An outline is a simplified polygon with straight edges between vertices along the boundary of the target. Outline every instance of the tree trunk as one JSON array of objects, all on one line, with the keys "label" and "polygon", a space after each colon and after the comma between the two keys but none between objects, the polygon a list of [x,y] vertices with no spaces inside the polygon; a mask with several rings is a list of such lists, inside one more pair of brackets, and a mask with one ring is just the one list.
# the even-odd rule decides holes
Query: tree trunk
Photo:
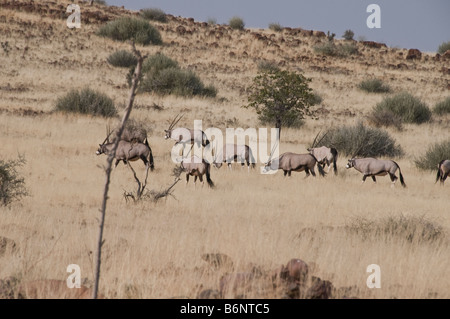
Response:
[{"label": "tree trunk", "polygon": [[279,140],[281,135],[281,131],[282,123],[280,118],[277,118],[276,121],[276,127],[279,131],[278,132],[278,140]]}]

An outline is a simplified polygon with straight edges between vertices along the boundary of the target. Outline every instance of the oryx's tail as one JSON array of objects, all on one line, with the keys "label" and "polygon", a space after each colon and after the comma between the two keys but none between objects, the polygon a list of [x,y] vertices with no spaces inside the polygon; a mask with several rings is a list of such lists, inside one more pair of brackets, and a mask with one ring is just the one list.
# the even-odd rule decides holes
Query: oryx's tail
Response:
[{"label": "oryx's tail", "polygon": [[440,179],[442,183],[442,180],[441,167],[443,163],[446,160],[442,160],[438,165],[438,169],[436,177],[436,179],[435,183]]},{"label": "oryx's tail", "polygon": [[253,155],[252,151],[250,147],[248,147],[248,153],[249,159],[249,163],[251,163],[253,169],[254,167],[255,169],[256,161]]},{"label": "oryx's tail", "polygon": [[331,153],[333,156],[333,167],[334,173],[336,176],[338,172],[337,171],[337,165],[336,160],[337,162],[338,153],[336,149],[334,148],[330,148]]},{"label": "oryx's tail", "polygon": [[212,188],[216,187],[215,186],[213,182],[210,177],[210,169],[211,165],[207,165],[206,173],[206,177],[208,185]]},{"label": "oryx's tail", "polygon": [[406,187],[406,184],[405,184],[403,176],[401,172],[400,166],[394,161],[393,162],[395,163],[399,170],[399,174],[401,185],[404,187]]},{"label": "oryx's tail", "polygon": [[323,178],[326,174],[322,166],[323,165],[320,165],[316,157],[312,154],[309,154],[315,159],[319,173]]},{"label": "oryx's tail", "polygon": [[149,159],[150,170],[153,171],[154,169],[154,160],[151,148],[148,143],[148,139],[146,137],[145,141],[145,145],[147,145],[150,151],[149,157],[148,161]]}]

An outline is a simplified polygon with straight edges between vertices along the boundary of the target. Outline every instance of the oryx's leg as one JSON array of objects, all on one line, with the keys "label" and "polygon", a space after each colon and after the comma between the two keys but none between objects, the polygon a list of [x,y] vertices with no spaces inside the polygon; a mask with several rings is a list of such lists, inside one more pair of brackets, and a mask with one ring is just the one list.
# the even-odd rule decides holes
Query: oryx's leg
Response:
[{"label": "oryx's leg", "polygon": [[442,177],[441,175],[441,182],[443,186],[444,182],[448,176],[450,172],[445,173]]},{"label": "oryx's leg", "polygon": [[[317,177],[316,176],[315,172],[314,167],[310,169],[310,171],[313,177]],[[306,172],[306,169],[305,170]]]},{"label": "oryx's leg", "polygon": [[197,175],[195,175],[194,178],[194,188],[196,188]]},{"label": "oryx's leg", "polygon": [[[119,163],[121,161],[118,159],[117,158],[115,162],[115,166],[116,168]],[[126,161],[124,161],[124,164],[126,164]]]},{"label": "oryx's leg", "polygon": [[199,179],[202,185],[202,189],[204,185],[203,176],[204,175],[199,175]]},{"label": "oryx's leg", "polygon": [[190,174],[186,173],[186,183],[185,185],[186,187],[189,181],[189,175]]},{"label": "oryx's leg", "polygon": [[[310,171],[306,166],[305,171],[306,175],[305,178],[309,177],[310,175]],[[311,169],[311,174],[312,172],[314,177],[315,176],[315,172],[312,170]]]},{"label": "oryx's leg", "polygon": [[375,176],[371,176],[371,177],[374,183],[375,182],[376,184],[377,180],[376,182],[376,177]]},{"label": "oryx's leg", "polygon": [[327,158],[326,163],[328,167],[327,173],[329,173],[331,168],[331,163]]},{"label": "oryx's leg", "polygon": [[287,174],[289,172],[287,170],[283,170],[284,174],[284,178]]},{"label": "oryx's leg", "polygon": [[364,183],[366,179],[369,175],[364,175],[362,179],[362,183]]},{"label": "oryx's leg", "polygon": [[148,166],[149,161],[147,159],[144,155],[141,155],[140,157],[143,162],[144,162],[145,166]]}]

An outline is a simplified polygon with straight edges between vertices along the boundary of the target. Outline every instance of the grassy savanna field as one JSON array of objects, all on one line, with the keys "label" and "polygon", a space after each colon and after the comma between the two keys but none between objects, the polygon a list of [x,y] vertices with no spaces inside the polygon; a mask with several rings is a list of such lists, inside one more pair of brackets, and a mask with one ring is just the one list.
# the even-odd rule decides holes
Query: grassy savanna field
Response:
[{"label": "grassy savanna field", "polygon": [[[434,116],[429,123],[419,125],[405,124],[403,130],[386,129],[403,148],[406,156],[397,159],[408,187],[404,189],[398,184],[391,189],[389,177],[380,177],[376,185],[369,179],[361,186],[361,173],[345,169],[346,159],[343,155],[338,159],[339,175],[304,179],[304,172],[283,179],[282,173],[261,176],[258,168],[248,173],[237,166],[230,172],[224,168],[211,170],[216,189],[184,184],[184,179],[175,186],[173,195],[156,203],[144,200],[136,204],[124,201],[124,191],[134,191],[136,184],[128,168],[121,163],[112,173],[105,227],[100,292],[105,298],[147,298],[196,297],[200,289],[218,289],[221,276],[226,272],[247,272],[256,266],[265,275],[293,258],[299,258],[310,264],[310,274],[332,282],[336,298],[355,296],[361,298],[449,298],[450,222],[448,205],[450,186],[435,184],[435,172],[417,170],[413,161],[432,144],[449,138],[450,118]],[[66,280],[68,264],[79,264],[85,286],[91,286],[94,278],[94,261],[105,172],[106,157],[94,153],[104,139],[107,125],[116,126],[130,94],[125,79],[128,70],[111,67],[106,60],[113,51],[130,48],[127,44],[96,36],[100,22],[94,19],[77,29],[68,30],[64,19],[37,12],[0,8],[0,42],[8,41],[11,50],[0,52],[0,139],[3,160],[15,159],[21,153],[27,161],[20,172],[25,179],[30,195],[7,207],[0,206],[0,236],[14,240],[17,248],[0,256],[0,278],[14,277],[23,282],[41,279]],[[171,17],[167,24],[152,22],[160,30],[164,44],[159,46],[136,47],[145,54],[162,53],[178,61],[181,67],[194,70],[206,84],[212,84],[219,90],[216,98],[185,98],[144,93],[137,95],[131,118],[146,126],[155,159],[155,171],[149,174],[148,189],[158,191],[172,184],[174,163],[169,159],[173,141],[164,140],[164,130],[178,113],[186,114],[178,125],[193,126],[194,119],[203,120],[203,128],[250,127],[261,127],[253,110],[241,108],[247,101],[247,90],[262,61],[274,63],[285,69],[301,72],[312,80],[310,86],[323,98],[319,120],[307,119],[300,129],[283,128],[279,153],[289,151],[304,153],[320,129],[364,121],[374,105],[386,95],[365,93],[357,88],[358,82],[371,77],[380,78],[396,92],[408,91],[432,106],[448,96],[449,76],[441,72],[442,67],[449,67],[449,61],[433,61],[434,53],[423,53],[422,60],[405,60],[407,49],[387,48],[369,48],[357,43],[361,55],[342,58],[325,57],[314,52],[312,48],[327,38],[291,34],[288,29],[278,33],[268,30],[238,31],[219,26],[204,26],[187,19]],[[103,92],[115,100],[120,116],[114,119],[53,112],[56,99],[73,89],[87,87]],[[283,292],[273,290],[266,276],[253,280],[246,296],[260,298],[280,298]],[[233,259],[234,269],[213,269],[201,256],[208,253],[222,253]],[[370,263],[381,266],[381,289],[369,289],[366,284]],[[104,10],[110,18],[133,13],[117,8],[90,7],[80,3],[83,12]],[[143,163],[131,164],[141,176],[144,172]],[[252,32],[276,40],[260,41]],[[53,1],[65,9],[70,1]],[[175,31],[180,24],[191,34]],[[400,219],[405,229],[392,227]],[[408,68],[392,68],[402,62]],[[41,1],[52,7],[51,1]],[[158,111],[153,104],[164,108]]]}]

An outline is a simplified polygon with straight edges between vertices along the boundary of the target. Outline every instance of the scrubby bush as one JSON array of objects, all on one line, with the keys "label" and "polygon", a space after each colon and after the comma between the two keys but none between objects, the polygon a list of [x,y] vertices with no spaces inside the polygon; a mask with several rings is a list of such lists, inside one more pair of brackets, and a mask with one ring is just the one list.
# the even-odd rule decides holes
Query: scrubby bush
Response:
[{"label": "scrubby bush", "polygon": [[323,99],[318,93],[312,92],[311,99],[310,97],[310,102],[309,102],[311,106],[317,105],[322,103]]},{"label": "scrubby bush", "polygon": [[358,54],[358,50],[355,44],[348,44],[348,43],[340,45],[336,45],[333,41],[329,41],[313,47],[314,52],[318,54],[329,56],[338,57],[346,57],[350,55]]},{"label": "scrubby bush", "polygon": [[433,112],[438,115],[449,114],[450,114],[450,97],[447,97],[446,99],[436,104],[433,109]]},{"label": "scrubby bush", "polygon": [[207,21],[208,25],[216,25],[217,23],[217,19],[212,17],[208,18]]},{"label": "scrubby bush", "polygon": [[164,23],[168,22],[166,13],[162,10],[158,8],[145,8],[147,9],[142,9],[140,12],[141,17],[145,18],[144,19],[156,21]]},{"label": "scrubby bush", "polygon": [[450,41],[446,42],[443,42],[438,48],[438,52],[439,54],[443,54],[448,50],[450,50]]},{"label": "scrubby bush", "polygon": [[275,32],[281,32],[283,28],[282,27],[279,23],[270,23],[269,25],[269,29]]},{"label": "scrubby bush", "polygon": [[245,26],[243,19],[237,16],[233,17],[229,20],[229,26],[233,29],[239,30],[243,30]]},{"label": "scrubby bush", "polygon": [[25,158],[20,154],[18,160],[10,160],[8,161],[0,160],[0,205],[6,206],[10,205],[14,201],[19,200],[23,197],[29,195],[27,190],[25,186],[25,181],[23,177],[19,174],[18,169],[26,163]]},{"label": "scrubby bush", "polygon": [[377,79],[369,79],[361,82],[358,86],[358,88],[364,91],[371,93],[386,93],[390,92],[390,88],[389,86],[384,84],[381,80]]},{"label": "scrubby bush", "polygon": [[[215,97],[217,94],[217,90],[213,85],[205,86],[201,80],[193,71],[181,69],[178,62],[160,53],[151,56],[143,62],[141,83],[138,90],[145,92],[153,92],[164,95],[171,94],[182,96],[192,96],[197,95],[209,97]],[[130,85],[131,83],[131,78],[135,68],[131,68],[127,78]]]},{"label": "scrubby bush", "polygon": [[314,51],[318,54],[320,54],[330,56],[337,56],[338,54],[336,45],[332,42],[327,42],[313,47]]},{"label": "scrubby bush", "polygon": [[124,50],[119,50],[109,55],[108,59],[107,57],[107,62],[113,66],[118,67],[129,68],[137,65],[137,59],[131,52]]},{"label": "scrubby bush", "polygon": [[136,18],[123,17],[116,20],[108,22],[108,23],[100,27],[98,31],[97,30],[97,35],[110,38],[114,40],[120,41],[133,40],[137,43],[144,45],[155,44],[153,45],[158,45],[162,44],[162,39],[159,31],[145,20]]},{"label": "scrubby bush", "polygon": [[351,30],[349,29],[345,31],[343,35],[343,38],[346,40],[353,40],[354,36],[354,32]]},{"label": "scrubby bush", "polygon": [[431,117],[431,112],[427,105],[417,98],[408,93],[404,92],[396,95],[387,97],[375,106],[373,110],[374,113],[388,110],[389,111],[401,118],[404,123],[409,123],[420,124],[429,121]]},{"label": "scrubby bush", "polygon": [[[155,92],[163,95],[170,94],[184,96],[205,95],[205,86],[197,75],[193,72],[194,71],[171,67],[162,70],[156,73],[149,73],[143,80],[141,84],[141,90],[148,92]],[[208,94],[211,94],[211,90],[208,90]]]},{"label": "scrubby bush", "polygon": [[[142,67],[141,76],[141,80],[145,75],[156,76],[161,70],[169,68],[180,68],[178,62],[172,59],[161,53],[156,54],[151,56],[144,60]],[[131,81],[135,70],[135,66],[132,66],[127,76],[127,81],[129,86],[131,87]]]},{"label": "scrubby bush", "polygon": [[280,71],[280,69],[276,63],[272,62],[264,61],[262,61],[258,63],[258,71],[261,72],[275,72]]},{"label": "scrubby bush", "polygon": [[400,131],[403,129],[402,119],[391,111],[389,110],[380,110],[382,111],[375,112],[371,112],[367,117],[369,122],[373,125],[377,127],[393,127]]},{"label": "scrubby bush", "polygon": [[98,115],[106,117],[112,117],[118,114],[114,104],[113,100],[106,95],[93,90],[89,88],[85,88],[80,91],[73,89],[64,96],[57,98],[55,109],[58,111],[78,113],[85,114]]},{"label": "scrubby bush", "polygon": [[404,155],[402,148],[396,142],[386,131],[376,128],[367,127],[360,122],[353,126],[343,126],[331,129],[318,138],[324,146],[337,148],[338,152],[346,156],[375,157],[383,156],[394,157],[399,157]]},{"label": "scrubby bush", "polygon": [[442,160],[446,159],[450,159],[450,139],[442,142],[437,143],[430,145],[425,154],[414,160],[415,164],[417,168],[425,170],[437,170],[438,165]]}]

